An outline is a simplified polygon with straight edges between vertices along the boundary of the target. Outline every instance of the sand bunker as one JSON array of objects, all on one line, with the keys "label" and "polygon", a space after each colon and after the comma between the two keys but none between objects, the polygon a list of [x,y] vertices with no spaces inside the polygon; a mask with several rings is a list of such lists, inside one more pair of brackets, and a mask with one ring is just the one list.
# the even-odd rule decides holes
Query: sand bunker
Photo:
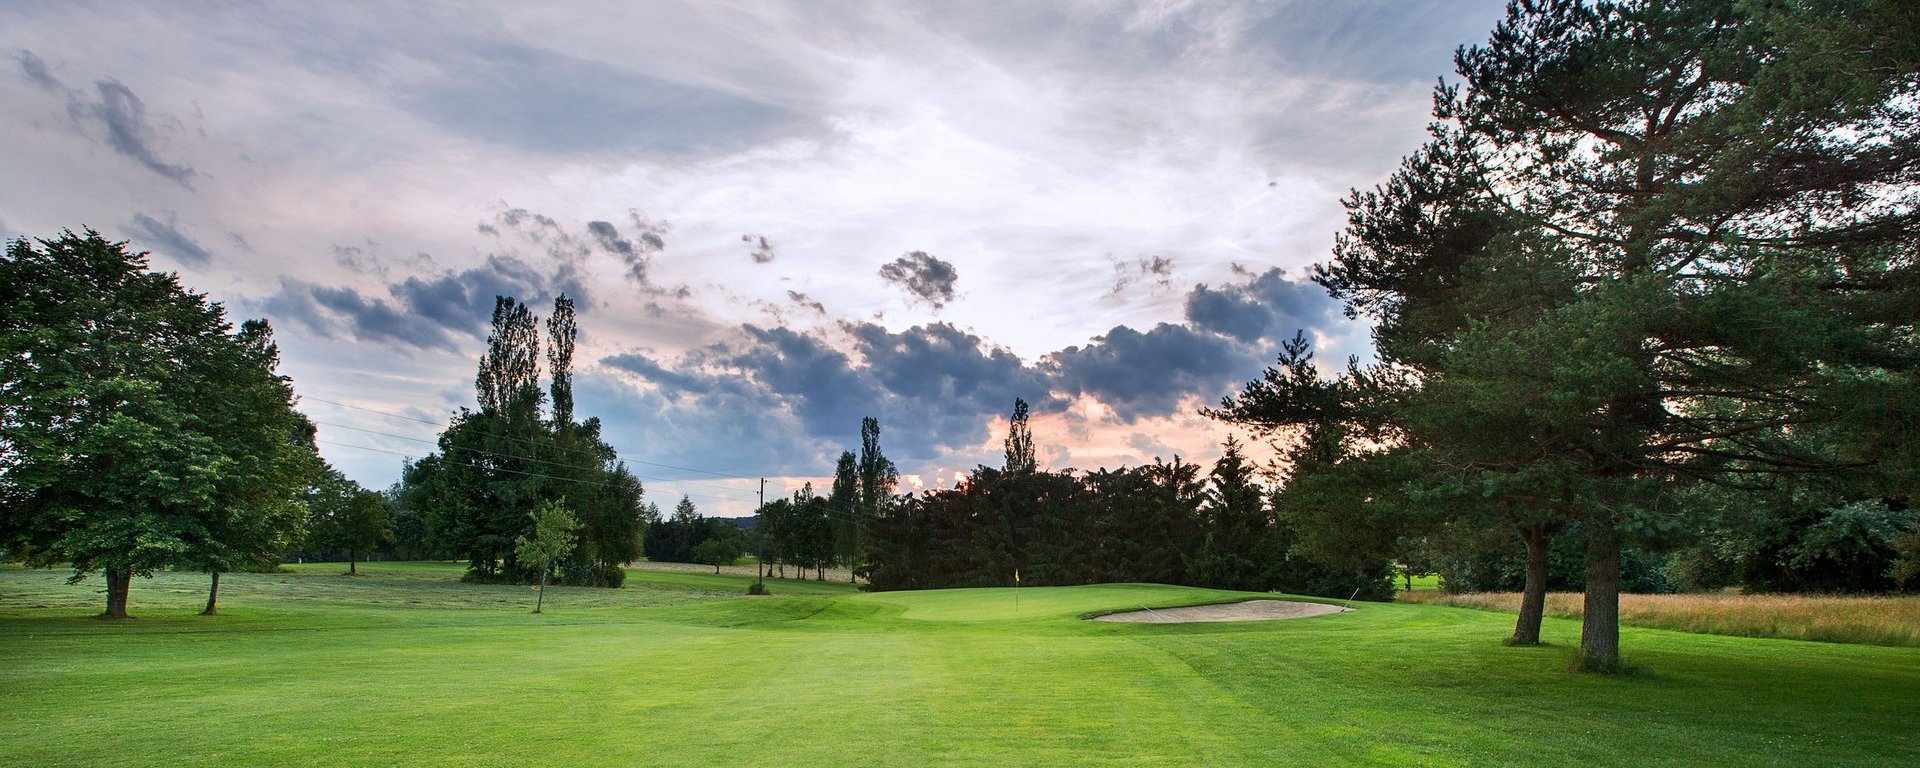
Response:
[{"label": "sand bunker", "polygon": [[1246,602],[1153,609],[1102,615],[1093,618],[1098,621],[1164,623],[1250,621],[1301,618],[1347,611],[1344,607],[1320,603],[1273,600],[1252,600]]}]

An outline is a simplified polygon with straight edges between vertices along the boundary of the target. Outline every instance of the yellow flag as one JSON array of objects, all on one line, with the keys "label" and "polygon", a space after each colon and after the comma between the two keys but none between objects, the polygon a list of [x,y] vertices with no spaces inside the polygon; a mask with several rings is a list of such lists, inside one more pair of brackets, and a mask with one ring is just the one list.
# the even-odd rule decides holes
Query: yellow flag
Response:
[{"label": "yellow flag", "polygon": [[1016,569],[1014,573],[1014,578],[1016,585],[1020,582],[1020,578],[1019,571]]}]

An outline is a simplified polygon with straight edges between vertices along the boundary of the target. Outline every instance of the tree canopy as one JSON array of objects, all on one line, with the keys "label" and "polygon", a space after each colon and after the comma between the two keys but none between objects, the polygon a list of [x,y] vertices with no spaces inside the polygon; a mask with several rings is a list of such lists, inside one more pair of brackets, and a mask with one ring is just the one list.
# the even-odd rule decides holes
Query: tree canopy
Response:
[{"label": "tree canopy", "polygon": [[291,383],[276,372],[278,355],[266,322],[250,321],[235,331],[220,304],[184,288],[175,275],[149,271],[145,256],[89,230],[43,241],[13,240],[0,263],[0,486],[0,539],[12,555],[34,565],[71,564],[76,579],[101,570],[108,576],[107,617],[125,617],[129,578],[170,566],[216,572],[268,561],[299,536],[303,512],[294,497],[321,465],[312,445],[313,426],[294,409]]},{"label": "tree canopy", "polygon": [[[1670,547],[1699,522],[1684,490],[1702,483],[1746,493],[1766,493],[1795,477],[1854,474],[1855,494],[1908,494],[1889,482],[1900,463],[1888,446],[1911,444],[1920,285],[1912,245],[1920,219],[1915,17],[1895,3],[1689,1],[1514,3],[1487,43],[1461,49],[1455,60],[1461,81],[1436,90],[1432,139],[1383,186],[1348,198],[1349,226],[1315,279],[1355,314],[1376,320],[1378,364],[1322,381],[1294,355],[1214,413],[1297,440],[1328,439],[1333,477],[1397,465],[1368,504],[1338,506],[1324,519],[1353,530],[1383,519],[1402,536],[1423,532],[1459,543],[1488,530],[1516,532],[1528,545],[1528,603],[1545,581],[1532,562],[1553,532],[1579,530],[1586,554],[1583,663],[1598,670],[1619,668],[1617,615],[1623,547]],[[1880,422],[1861,419],[1862,403],[1872,403]]]}]

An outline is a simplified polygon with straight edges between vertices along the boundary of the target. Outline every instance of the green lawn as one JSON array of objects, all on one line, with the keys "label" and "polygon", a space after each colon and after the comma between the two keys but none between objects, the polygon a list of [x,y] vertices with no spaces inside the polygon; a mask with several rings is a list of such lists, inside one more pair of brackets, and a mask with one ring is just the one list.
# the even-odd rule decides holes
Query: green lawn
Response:
[{"label": "green lawn", "polygon": [[135,582],[130,623],[96,621],[99,582],[67,587],[60,573],[0,568],[0,765],[610,765],[1782,765],[1920,765],[1920,650],[1711,636],[1628,628],[1623,635],[1636,675],[1617,679],[1565,672],[1577,624],[1548,620],[1549,648],[1503,648],[1511,617],[1485,611],[1403,604],[1364,604],[1354,612],[1282,622],[1174,626],[1083,622],[1086,612],[1219,601],[1235,593],[1144,585],[859,594],[838,583],[772,581],[775,598],[742,598],[747,577],[635,571],[625,590],[553,589],[545,615],[531,616],[528,588],[458,584],[455,564],[373,564],[351,579],[332,563],[223,579],[223,616],[196,617],[206,580],[186,573]]}]

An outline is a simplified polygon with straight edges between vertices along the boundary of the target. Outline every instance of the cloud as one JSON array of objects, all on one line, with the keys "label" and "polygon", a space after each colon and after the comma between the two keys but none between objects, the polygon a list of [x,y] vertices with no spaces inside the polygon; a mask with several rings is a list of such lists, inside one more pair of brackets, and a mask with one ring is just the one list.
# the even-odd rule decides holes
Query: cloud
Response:
[{"label": "cloud", "polygon": [[1161,323],[1144,332],[1120,325],[1084,346],[1074,346],[1049,354],[1044,361],[1056,384],[1071,393],[1091,395],[1126,420],[1174,412],[1192,395],[1209,402],[1230,391],[1234,385],[1258,370],[1248,370],[1251,356],[1246,348],[1220,336],[1181,325]]},{"label": "cloud", "polygon": [[[521,243],[540,249],[555,263],[572,265],[577,269],[597,251],[618,259],[625,267],[629,277],[650,291],[659,292],[650,279],[651,258],[666,248],[665,235],[671,231],[671,223],[649,219],[640,209],[628,209],[631,236],[625,235],[611,222],[602,220],[587,221],[582,237],[569,232],[554,217],[503,204],[493,221],[479,223],[475,230],[504,240],[508,234],[517,235]],[[576,301],[583,301],[583,296],[575,295]]]},{"label": "cloud", "polygon": [[810,309],[819,314],[826,315],[827,311],[823,303],[810,297],[804,293],[788,290],[787,295],[791,302],[804,308]]},{"label": "cloud", "polygon": [[1129,437],[1127,445],[1144,457],[1152,457],[1157,460],[1163,457],[1171,458],[1178,455],[1179,451],[1152,436],[1142,432],[1133,432]]},{"label": "cloud", "polygon": [[142,240],[185,264],[197,267],[204,267],[210,263],[212,255],[205,247],[181,231],[175,213],[168,211],[164,222],[142,213],[136,213],[125,229],[133,240]]},{"label": "cloud", "polygon": [[604,221],[591,221],[587,223],[588,232],[602,248],[612,253],[631,259],[636,254],[636,248],[632,242],[620,238],[617,230],[611,223]]},{"label": "cloud", "polygon": [[1169,257],[1155,255],[1150,257],[1144,256],[1129,262],[1117,260],[1113,262],[1115,281],[1111,290],[1111,295],[1117,296],[1125,291],[1128,287],[1141,280],[1150,280],[1163,288],[1172,286],[1171,277],[1175,262]]},{"label": "cloud", "polygon": [[[1314,283],[1286,279],[1284,271],[1276,268],[1254,276],[1245,282],[1214,289],[1204,284],[1197,285],[1188,295],[1185,304],[1185,319],[1193,327],[1249,343],[1261,340],[1276,341],[1290,338],[1296,331],[1332,328],[1339,325],[1339,305]],[[1241,267],[1237,272],[1250,275]]]},{"label": "cloud", "polygon": [[148,123],[145,105],[133,91],[116,80],[108,79],[96,82],[99,98],[98,102],[84,100],[77,94],[71,95],[68,110],[71,117],[79,124],[96,124],[104,130],[106,143],[118,153],[136,161],[153,172],[191,189],[191,180],[198,174],[194,168],[184,163],[171,163],[161,159],[154,146],[157,140],[153,127]]},{"label": "cloud", "polygon": [[484,338],[495,296],[512,296],[538,310],[563,291],[583,305],[589,304],[583,283],[567,264],[547,273],[512,256],[492,255],[480,267],[412,277],[385,286],[386,296],[366,295],[352,286],[327,286],[296,279],[284,279],[278,291],[260,303],[273,319],[287,319],[323,336],[346,335],[356,340],[422,350],[457,350],[462,340]]},{"label": "cloud", "polygon": [[1047,410],[1057,406],[1050,393],[1053,387],[1042,372],[1026,366],[1015,354],[945,322],[918,326],[896,333],[874,324],[855,322],[841,326],[854,338],[855,347],[879,386],[889,394],[926,404],[931,409],[947,407],[971,414],[996,413],[1010,409],[1015,397],[1027,399],[1036,409]]},{"label": "cloud", "polygon": [[776,256],[774,247],[767,237],[763,235],[745,234],[741,236],[742,242],[749,243],[752,247],[750,255],[755,264],[765,264],[774,260]]},{"label": "cloud", "polygon": [[681,82],[500,37],[434,41],[436,65],[419,77],[402,79],[398,89],[402,106],[453,133],[518,150],[550,154],[609,152],[679,158],[739,150],[782,135],[810,129],[809,118],[777,104],[726,90]]},{"label": "cloud", "polygon": [[912,295],[938,309],[954,299],[957,272],[953,264],[934,257],[923,251],[912,251],[883,266],[878,273],[887,281],[901,285]]},{"label": "cloud", "polygon": [[44,61],[30,50],[20,49],[15,53],[14,58],[19,62],[23,76],[30,82],[48,92],[59,92],[65,89],[63,84],[55,77],[51,73]]},{"label": "cloud", "polygon": [[[877,416],[890,427],[899,459],[921,462],[970,457],[990,440],[989,425],[1005,416],[1015,398],[1027,399],[1036,414],[1071,415],[1079,397],[1099,403],[1117,424],[1132,425],[1170,417],[1191,417],[1195,402],[1211,403],[1256,376],[1276,352],[1282,326],[1295,321],[1338,320],[1337,306],[1312,284],[1291,282],[1277,269],[1216,289],[1198,286],[1188,295],[1188,305],[1205,308],[1221,302],[1259,322],[1227,323],[1202,308],[1187,324],[1160,323],[1142,330],[1119,324],[1086,344],[1066,347],[1031,362],[951,323],[932,323],[895,331],[871,322],[848,321],[809,331],[741,325],[731,337],[668,360],[638,351],[602,357],[600,365],[638,377],[676,410],[696,408],[756,411],[779,415],[810,439],[823,440],[849,432],[863,416]],[[1276,302],[1253,316],[1246,308],[1258,302]],[[1162,447],[1140,448],[1144,455],[1172,455]],[[789,291],[789,300],[803,304],[806,295]],[[701,418],[690,410],[675,419]]]},{"label": "cloud", "polygon": [[369,240],[365,246],[334,244],[332,248],[336,264],[356,274],[370,274],[377,275],[384,279],[391,273],[378,254],[376,244]]}]

